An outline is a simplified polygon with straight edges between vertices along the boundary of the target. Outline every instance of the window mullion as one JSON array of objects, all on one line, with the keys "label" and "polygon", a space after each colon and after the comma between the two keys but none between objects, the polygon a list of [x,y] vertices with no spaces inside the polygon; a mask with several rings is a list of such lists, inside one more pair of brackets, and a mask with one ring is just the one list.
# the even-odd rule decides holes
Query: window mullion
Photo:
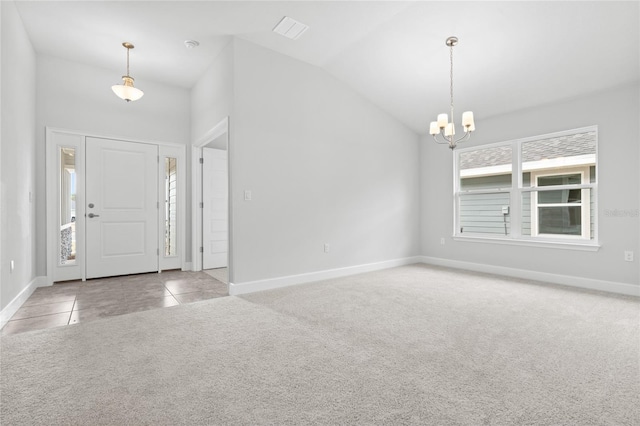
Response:
[{"label": "window mullion", "polygon": [[521,188],[523,192],[537,192],[554,191],[561,190],[584,189],[590,189],[594,187],[594,184],[586,183],[588,184],[580,184],[560,185],[538,186],[534,186],[525,188]]},{"label": "window mullion", "polygon": [[510,195],[510,215],[511,231],[510,233],[512,238],[520,238],[522,231],[522,200],[521,189],[523,184],[522,179],[520,144],[515,140],[512,144],[512,185]]}]

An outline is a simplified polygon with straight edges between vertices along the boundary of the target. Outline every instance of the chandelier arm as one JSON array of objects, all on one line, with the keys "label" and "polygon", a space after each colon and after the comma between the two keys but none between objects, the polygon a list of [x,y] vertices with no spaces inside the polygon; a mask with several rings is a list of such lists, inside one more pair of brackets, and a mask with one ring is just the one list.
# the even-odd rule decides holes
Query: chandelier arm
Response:
[{"label": "chandelier arm", "polygon": [[456,145],[459,142],[463,142],[469,139],[470,137],[470,133],[472,132],[468,131],[470,132],[465,132],[465,135],[456,140],[455,141]]},{"label": "chandelier arm", "polygon": [[432,135],[435,142],[439,144],[448,145],[450,145],[450,142],[446,139],[443,140],[445,141],[442,141],[437,138],[438,134],[434,135]]}]

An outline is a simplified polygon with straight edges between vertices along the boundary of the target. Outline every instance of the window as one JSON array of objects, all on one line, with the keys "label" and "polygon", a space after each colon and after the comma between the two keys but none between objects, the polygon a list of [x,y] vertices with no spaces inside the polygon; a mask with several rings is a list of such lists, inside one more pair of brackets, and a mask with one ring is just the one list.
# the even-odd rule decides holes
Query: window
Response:
[{"label": "window", "polygon": [[588,184],[589,168],[563,170],[560,175],[556,172],[542,172],[532,173],[533,186],[541,189],[530,192],[531,204],[531,223],[533,236],[560,236],[590,238],[590,192],[586,189],[580,189],[581,184]]},{"label": "window", "polygon": [[456,199],[455,236],[520,241],[596,245],[596,214],[597,126],[508,142],[458,150],[455,154],[455,193]]},{"label": "window", "polygon": [[165,157],[165,189],[164,193],[165,197],[165,229],[164,256],[175,256],[177,253],[177,241],[176,237],[177,225],[177,159],[172,157]]},{"label": "window", "polygon": [[76,193],[76,176],[75,163],[76,149],[73,147],[59,147],[59,190],[60,250],[59,265],[68,265],[75,264],[76,258],[76,211],[75,207]]}]

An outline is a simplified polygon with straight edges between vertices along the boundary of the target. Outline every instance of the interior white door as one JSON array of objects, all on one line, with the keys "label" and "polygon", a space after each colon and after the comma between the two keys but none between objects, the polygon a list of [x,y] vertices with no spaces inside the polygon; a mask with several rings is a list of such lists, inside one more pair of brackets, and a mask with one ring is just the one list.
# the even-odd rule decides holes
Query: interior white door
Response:
[{"label": "interior white door", "polygon": [[203,252],[203,269],[227,267],[228,249],[228,183],[227,160],[227,151],[217,149],[203,148]]},{"label": "interior white door", "polygon": [[86,277],[92,278],[158,271],[158,147],[154,145],[87,137],[86,145]]}]

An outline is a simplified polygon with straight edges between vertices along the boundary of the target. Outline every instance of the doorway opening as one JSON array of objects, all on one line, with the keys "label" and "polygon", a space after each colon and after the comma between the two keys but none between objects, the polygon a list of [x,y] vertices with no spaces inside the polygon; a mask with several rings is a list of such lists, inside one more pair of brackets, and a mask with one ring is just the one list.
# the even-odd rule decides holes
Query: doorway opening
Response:
[{"label": "doorway opening", "polygon": [[192,194],[193,206],[192,222],[193,235],[192,258],[194,271],[203,271],[214,278],[228,285],[232,279],[232,225],[231,205],[229,197],[230,191],[230,185],[229,126],[227,117],[215,126],[202,138],[194,144],[192,152],[193,176]]}]

